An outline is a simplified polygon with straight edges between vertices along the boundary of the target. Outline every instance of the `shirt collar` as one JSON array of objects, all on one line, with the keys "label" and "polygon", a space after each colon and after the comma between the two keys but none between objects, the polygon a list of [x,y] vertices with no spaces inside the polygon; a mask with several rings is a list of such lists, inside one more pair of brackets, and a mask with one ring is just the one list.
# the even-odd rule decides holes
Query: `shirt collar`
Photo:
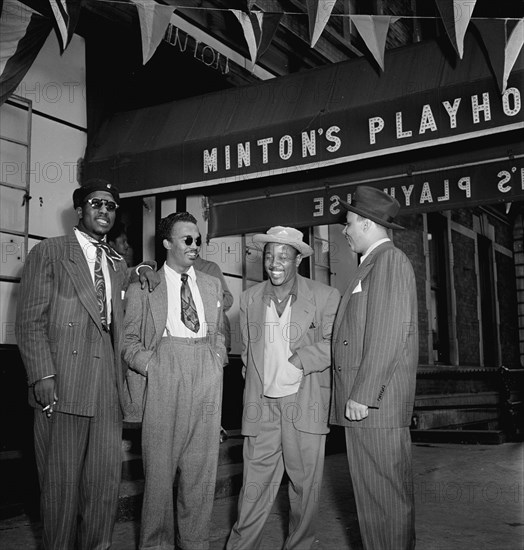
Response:
[{"label": "shirt collar", "polygon": [[[263,296],[263,300],[266,305],[270,305],[271,300],[275,301],[276,304],[281,303],[277,297],[275,292],[274,287],[269,280],[268,280],[264,289]],[[297,298],[298,284],[298,277],[295,277],[293,285],[288,295],[282,302],[285,302],[291,295],[291,305],[295,302]]]},{"label": "shirt collar", "polygon": [[100,240],[102,241],[98,241],[93,237],[82,231],[76,226],[73,229],[77,236],[81,238],[84,241],[94,245],[99,242],[106,243],[106,236],[105,236]]},{"label": "shirt collar", "polygon": [[[164,263],[164,268],[165,270],[170,276],[175,277],[179,280],[181,279],[181,274],[176,271],[172,268],[167,265],[167,263]],[[188,279],[194,282],[196,282],[196,273],[192,265],[187,272],[186,272],[188,276]]]},{"label": "shirt collar", "polygon": [[370,246],[366,252],[361,258],[360,263],[362,264],[372,251],[380,245],[391,240],[388,238],[384,238],[377,241]]}]

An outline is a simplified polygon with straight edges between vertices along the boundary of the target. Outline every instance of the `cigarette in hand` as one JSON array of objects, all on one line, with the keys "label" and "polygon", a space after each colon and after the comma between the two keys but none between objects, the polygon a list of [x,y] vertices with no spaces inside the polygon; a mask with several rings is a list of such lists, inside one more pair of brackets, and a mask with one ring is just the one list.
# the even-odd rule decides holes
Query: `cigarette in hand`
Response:
[{"label": "cigarette in hand", "polygon": [[56,404],[56,401],[52,401],[54,402],[46,406],[42,409],[42,412],[46,412],[47,416],[50,417],[53,411],[52,407]]}]

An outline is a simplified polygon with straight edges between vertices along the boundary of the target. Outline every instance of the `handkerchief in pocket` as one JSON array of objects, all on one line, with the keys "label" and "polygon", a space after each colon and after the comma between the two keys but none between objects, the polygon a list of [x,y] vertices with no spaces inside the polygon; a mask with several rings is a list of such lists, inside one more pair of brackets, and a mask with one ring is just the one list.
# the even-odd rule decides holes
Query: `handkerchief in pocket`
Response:
[{"label": "handkerchief in pocket", "polygon": [[360,279],[358,283],[352,292],[352,294],[362,292],[361,280],[360,282]]}]

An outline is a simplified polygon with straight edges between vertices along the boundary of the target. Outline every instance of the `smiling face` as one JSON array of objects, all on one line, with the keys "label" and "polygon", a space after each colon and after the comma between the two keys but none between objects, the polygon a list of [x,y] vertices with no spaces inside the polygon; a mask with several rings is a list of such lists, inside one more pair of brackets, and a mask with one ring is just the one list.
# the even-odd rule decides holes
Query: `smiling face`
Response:
[{"label": "smiling face", "polygon": [[264,253],[264,267],[272,285],[279,287],[283,293],[291,291],[302,257],[295,248],[285,244],[269,243],[265,246]]},{"label": "smiling face", "polygon": [[[180,273],[185,273],[194,263],[200,251],[200,246],[196,246],[196,239],[200,237],[200,233],[196,224],[190,222],[180,221],[174,224],[171,231],[171,235],[169,239],[163,239],[163,245],[167,251],[167,255],[166,262],[169,267]],[[186,241],[192,240],[190,244],[186,244]]]},{"label": "smiling face", "polygon": [[104,199],[108,201],[115,202],[111,193],[104,191],[95,191],[86,197],[84,204],[76,209],[79,216],[78,228],[84,232],[97,240],[101,240],[109,231],[112,227],[115,221],[116,214],[116,210],[108,211],[104,204],[98,209],[93,208],[86,200],[95,198],[100,199]]}]

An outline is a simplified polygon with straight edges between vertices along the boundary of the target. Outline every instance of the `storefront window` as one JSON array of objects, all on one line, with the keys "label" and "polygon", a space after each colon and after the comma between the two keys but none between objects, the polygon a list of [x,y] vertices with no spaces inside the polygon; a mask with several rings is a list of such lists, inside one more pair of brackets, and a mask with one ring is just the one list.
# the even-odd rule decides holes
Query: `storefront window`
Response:
[{"label": "storefront window", "polygon": [[314,279],[330,286],[330,255],[329,232],[329,227],[325,225],[323,226],[317,226],[313,227],[314,264],[313,269]]},{"label": "storefront window", "polygon": [[448,267],[447,219],[438,213],[431,213],[427,215],[429,255],[430,267],[431,317],[430,315],[433,340],[433,363],[438,364],[450,364],[449,328],[449,309],[448,302],[449,298]]},{"label": "storefront window", "polygon": [[498,355],[497,351],[498,347],[497,338],[497,326],[495,312],[494,280],[493,267],[493,252],[492,241],[483,235],[478,235],[477,239],[478,247],[479,274],[480,290],[481,299],[482,335],[484,362],[484,366],[497,366]]},{"label": "storefront window", "polygon": [[244,288],[246,289],[264,280],[263,257],[263,250],[260,244],[253,242],[253,233],[244,235],[245,264],[244,267]]}]

